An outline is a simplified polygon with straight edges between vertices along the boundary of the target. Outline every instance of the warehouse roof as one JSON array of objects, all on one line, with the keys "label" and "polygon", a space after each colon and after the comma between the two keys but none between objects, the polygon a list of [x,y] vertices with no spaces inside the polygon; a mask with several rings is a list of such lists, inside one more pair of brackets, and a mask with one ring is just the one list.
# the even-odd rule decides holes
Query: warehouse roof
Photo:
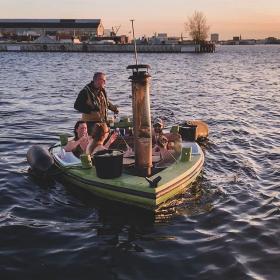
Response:
[{"label": "warehouse roof", "polygon": [[96,28],[101,24],[101,20],[99,19],[0,19],[0,28]]}]

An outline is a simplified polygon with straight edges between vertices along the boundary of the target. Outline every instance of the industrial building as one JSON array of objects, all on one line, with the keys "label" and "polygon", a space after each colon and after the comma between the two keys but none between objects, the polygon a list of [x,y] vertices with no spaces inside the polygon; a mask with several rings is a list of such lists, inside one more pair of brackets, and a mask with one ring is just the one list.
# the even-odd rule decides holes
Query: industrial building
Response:
[{"label": "industrial building", "polygon": [[102,24],[100,19],[0,19],[0,33],[2,34],[2,38],[13,39],[18,39],[22,41],[22,39],[31,40],[40,36],[45,35],[52,36],[57,40],[61,37],[79,37],[83,41],[95,37],[104,36],[104,28]]}]

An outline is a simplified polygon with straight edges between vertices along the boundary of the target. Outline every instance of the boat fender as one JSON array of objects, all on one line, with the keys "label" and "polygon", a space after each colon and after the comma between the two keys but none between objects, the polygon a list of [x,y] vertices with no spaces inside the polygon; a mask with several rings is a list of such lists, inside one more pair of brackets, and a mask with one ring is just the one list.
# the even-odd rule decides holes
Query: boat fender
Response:
[{"label": "boat fender", "polygon": [[159,185],[158,184],[162,178],[159,176],[157,177],[152,180],[147,177],[144,178],[148,181],[148,182],[151,188],[155,188]]},{"label": "boat fender", "polygon": [[54,162],[54,160],[47,148],[37,145],[33,145],[35,146],[30,147],[27,153],[26,158],[27,156],[27,161],[34,172],[45,173],[53,166]]}]

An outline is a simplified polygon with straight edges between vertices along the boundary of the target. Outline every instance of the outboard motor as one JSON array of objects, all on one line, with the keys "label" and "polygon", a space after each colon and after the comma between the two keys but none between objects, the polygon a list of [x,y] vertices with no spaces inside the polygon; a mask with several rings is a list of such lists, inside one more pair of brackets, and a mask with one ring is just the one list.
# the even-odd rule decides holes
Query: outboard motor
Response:
[{"label": "outboard motor", "polygon": [[200,120],[194,120],[190,121],[187,121],[181,124],[179,128],[179,132],[181,135],[183,140],[188,141],[199,141],[199,142],[204,140],[207,139],[209,132],[208,125],[204,122]]},{"label": "outboard motor", "polygon": [[49,172],[54,163],[54,160],[52,156],[46,147],[44,147],[37,145],[35,145],[30,148],[29,149],[26,156],[27,156],[27,161],[29,164],[31,168],[32,172],[32,174],[37,175],[37,177],[41,176],[46,177],[48,172]]}]

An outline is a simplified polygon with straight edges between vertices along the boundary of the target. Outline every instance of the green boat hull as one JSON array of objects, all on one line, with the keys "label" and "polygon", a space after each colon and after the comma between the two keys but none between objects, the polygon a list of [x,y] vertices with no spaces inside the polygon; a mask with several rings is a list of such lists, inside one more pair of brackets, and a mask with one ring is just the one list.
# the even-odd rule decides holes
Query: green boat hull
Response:
[{"label": "green boat hull", "polygon": [[[151,187],[148,181],[143,177],[136,176],[128,173],[124,170],[120,177],[112,179],[102,179],[97,176],[95,167],[85,169],[79,164],[64,166],[58,158],[59,157],[54,156],[55,163],[61,172],[61,178],[63,181],[87,190],[97,196],[122,203],[152,210],[159,208],[162,204],[183,192],[194,182],[201,171],[204,163],[204,155],[199,147],[200,153],[192,156],[191,160],[186,162],[179,160],[168,167],[148,179],[152,180],[160,175],[161,179],[156,187]],[[52,156],[59,152],[59,147],[51,149]]]}]

